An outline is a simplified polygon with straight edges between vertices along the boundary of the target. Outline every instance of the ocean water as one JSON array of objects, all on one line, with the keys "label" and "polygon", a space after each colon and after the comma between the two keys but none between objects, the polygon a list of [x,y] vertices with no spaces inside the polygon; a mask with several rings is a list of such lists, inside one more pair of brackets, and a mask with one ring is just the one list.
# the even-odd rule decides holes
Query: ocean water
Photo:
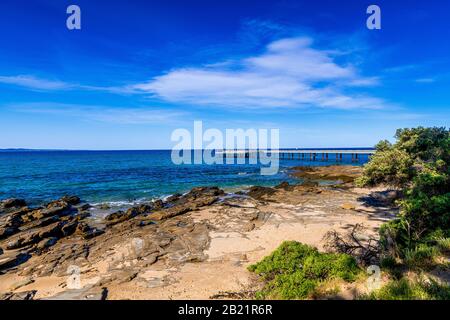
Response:
[{"label": "ocean water", "polygon": [[[15,197],[26,199],[31,205],[38,205],[44,202],[56,199],[64,195],[77,195],[84,201],[92,204],[99,203],[127,204],[161,198],[176,193],[183,193],[196,186],[218,186],[230,192],[253,185],[274,186],[284,180],[296,184],[300,181],[289,176],[289,168],[298,165],[325,165],[334,164],[333,155],[328,162],[314,161],[280,160],[280,169],[278,174],[271,176],[260,175],[260,165],[225,165],[174,165],[171,160],[170,150],[162,151],[0,151],[0,199]],[[344,163],[351,163],[348,156],[344,158]],[[361,158],[359,164],[366,162],[367,158]]]}]

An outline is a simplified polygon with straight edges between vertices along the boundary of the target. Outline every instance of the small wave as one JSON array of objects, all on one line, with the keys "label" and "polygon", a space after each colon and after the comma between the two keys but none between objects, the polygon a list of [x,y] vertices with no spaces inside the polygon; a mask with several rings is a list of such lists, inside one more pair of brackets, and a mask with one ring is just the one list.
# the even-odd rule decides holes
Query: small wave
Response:
[{"label": "small wave", "polygon": [[110,201],[95,203],[90,204],[94,207],[98,207],[106,205],[106,206],[113,207],[125,207],[137,205],[150,202],[154,200],[144,199],[137,199],[139,200],[127,201]]}]

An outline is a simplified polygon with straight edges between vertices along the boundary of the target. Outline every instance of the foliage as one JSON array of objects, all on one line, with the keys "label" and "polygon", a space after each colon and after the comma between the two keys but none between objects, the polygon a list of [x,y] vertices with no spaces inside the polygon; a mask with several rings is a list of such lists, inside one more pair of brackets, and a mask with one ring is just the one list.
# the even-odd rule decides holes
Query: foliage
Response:
[{"label": "foliage", "polygon": [[445,254],[449,254],[450,252],[450,238],[446,237],[448,238],[441,238],[437,240],[437,246],[439,249],[441,253]]},{"label": "foliage", "polygon": [[450,299],[450,286],[438,283],[438,282],[432,279],[421,279],[414,281],[403,278],[402,279],[389,282],[389,283],[380,289],[373,292],[368,295],[361,297],[362,299],[379,300],[446,300]]},{"label": "foliage", "polygon": [[405,151],[389,148],[387,149],[381,149],[384,151],[378,151],[372,156],[370,162],[364,166],[364,173],[362,177],[357,179],[356,184],[363,186],[374,186],[380,184],[386,184],[396,186],[401,186],[409,182],[414,174],[413,161]]},{"label": "foliage", "polygon": [[356,182],[361,186],[372,186],[380,184],[392,185],[403,189],[405,197],[397,203],[401,206],[401,213],[399,219],[386,224],[380,229],[381,241],[386,250],[395,250],[397,255],[405,257],[405,253],[412,254],[419,244],[427,242],[429,238],[436,230],[440,230],[448,235],[450,225],[450,131],[445,128],[426,128],[420,127],[409,129],[398,129],[396,135],[397,142],[392,145],[384,140],[377,145],[377,150],[369,162],[364,168],[363,176]]},{"label": "foliage", "polygon": [[304,299],[312,296],[317,287],[333,279],[342,279],[351,283],[361,271],[358,266],[354,258],[346,254],[324,253],[320,253],[317,249],[295,241],[286,241],[270,255],[266,257],[261,261],[249,267],[249,270],[256,273],[264,279],[266,283],[265,287],[256,294],[257,298],[292,299]]},{"label": "foliage", "polygon": [[406,248],[403,253],[404,257],[404,261],[405,265],[411,269],[426,269],[435,266],[435,260],[439,254],[439,250],[434,246],[429,246],[425,244],[421,244],[412,249]]}]

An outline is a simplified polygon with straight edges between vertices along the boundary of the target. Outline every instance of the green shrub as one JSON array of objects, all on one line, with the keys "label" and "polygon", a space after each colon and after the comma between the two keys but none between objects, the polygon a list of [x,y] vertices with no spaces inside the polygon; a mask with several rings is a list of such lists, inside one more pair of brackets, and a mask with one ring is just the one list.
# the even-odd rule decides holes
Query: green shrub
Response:
[{"label": "green shrub", "polygon": [[441,284],[432,279],[425,280],[421,279],[417,281],[411,281],[404,278],[398,280],[392,281],[380,289],[375,291],[368,295],[361,297],[362,299],[379,300],[446,300],[450,299],[450,286],[445,284]]},{"label": "green shrub", "polygon": [[425,244],[421,244],[416,247],[417,248],[411,249],[406,248],[404,251],[404,262],[406,266],[412,269],[420,269],[424,268],[426,269],[431,267],[435,265],[435,259],[439,254],[439,250],[434,246],[429,246]]},{"label": "green shrub", "polygon": [[257,293],[256,297],[262,299],[268,298],[281,299],[304,299],[312,296],[315,290],[319,285],[323,284],[332,279],[340,279],[351,282],[355,280],[357,276],[361,271],[357,265],[356,261],[353,257],[344,254],[324,253],[320,253],[317,249],[295,241],[285,241],[272,254],[266,257],[261,261],[249,267],[249,270],[261,276],[266,282],[265,287]]}]

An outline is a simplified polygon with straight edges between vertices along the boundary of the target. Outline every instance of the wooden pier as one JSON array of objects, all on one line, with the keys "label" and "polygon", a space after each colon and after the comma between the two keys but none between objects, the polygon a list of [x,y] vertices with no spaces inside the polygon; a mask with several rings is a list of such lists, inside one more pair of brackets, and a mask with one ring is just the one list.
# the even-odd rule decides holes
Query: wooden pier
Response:
[{"label": "wooden pier", "polygon": [[340,162],[344,161],[344,156],[353,162],[359,162],[362,155],[369,157],[376,151],[373,149],[355,149],[351,150],[347,149],[279,149],[277,150],[224,150],[216,151],[216,154],[221,154],[225,157],[245,158],[256,157],[261,153],[278,154],[280,160],[319,161],[331,161]]}]

